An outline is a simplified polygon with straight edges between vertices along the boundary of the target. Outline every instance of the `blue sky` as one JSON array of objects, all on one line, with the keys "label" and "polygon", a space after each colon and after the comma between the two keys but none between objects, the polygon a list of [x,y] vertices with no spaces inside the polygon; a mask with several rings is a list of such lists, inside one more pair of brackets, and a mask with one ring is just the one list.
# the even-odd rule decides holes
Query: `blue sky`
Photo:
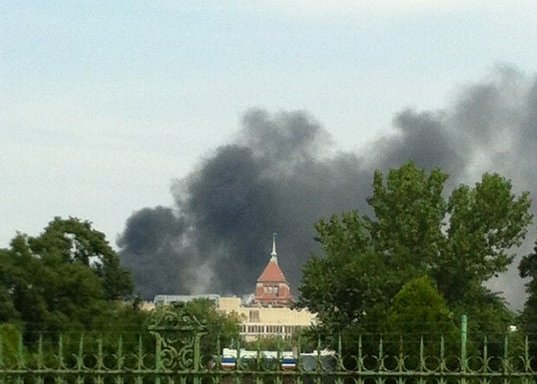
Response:
[{"label": "blue sky", "polygon": [[452,98],[469,82],[486,78],[497,63],[508,63],[533,76],[537,60],[537,6],[531,1],[396,1],[380,0],[376,2],[283,0],[269,2],[253,1],[0,1],[0,171],[4,182],[0,199],[0,246],[6,246],[17,230],[36,235],[54,215],[75,216],[90,220],[113,241],[129,215],[141,207],[172,203],[169,188],[173,180],[184,177],[205,155],[233,138],[239,128],[241,115],[250,107],[260,107],[275,112],[282,110],[307,110],[332,134],[337,148],[358,150],[376,137],[390,133],[393,115],[407,107],[423,110],[449,109]]}]

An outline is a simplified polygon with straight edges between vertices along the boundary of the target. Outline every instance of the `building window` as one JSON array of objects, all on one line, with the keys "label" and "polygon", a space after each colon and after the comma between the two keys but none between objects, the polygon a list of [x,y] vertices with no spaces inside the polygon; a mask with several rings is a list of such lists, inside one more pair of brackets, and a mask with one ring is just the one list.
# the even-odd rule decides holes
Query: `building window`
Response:
[{"label": "building window", "polygon": [[249,313],[249,322],[253,323],[258,322],[259,322],[259,311],[257,310],[250,310]]}]

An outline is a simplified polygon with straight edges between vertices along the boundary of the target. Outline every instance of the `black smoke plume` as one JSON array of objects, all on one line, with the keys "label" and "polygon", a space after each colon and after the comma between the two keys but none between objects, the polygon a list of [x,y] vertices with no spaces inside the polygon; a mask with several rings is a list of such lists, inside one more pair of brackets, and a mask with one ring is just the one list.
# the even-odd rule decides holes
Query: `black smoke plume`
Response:
[{"label": "black smoke plume", "polygon": [[[241,130],[233,143],[221,146],[207,156],[192,173],[172,186],[175,207],[144,208],[134,213],[128,220],[119,242],[123,262],[132,269],[140,292],[146,299],[160,293],[203,293],[242,294],[252,292],[257,278],[268,260],[271,244],[271,232],[278,231],[278,251],[280,263],[293,288],[297,286],[301,276],[301,265],[318,249],[313,239],[313,225],[319,218],[353,209],[368,213],[366,201],[375,169],[387,170],[410,160],[427,169],[439,167],[450,174],[450,185],[475,182],[484,171],[498,172],[512,179],[516,189],[537,192],[537,158],[534,154],[537,147],[537,81],[510,67],[498,67],[487,79],[463,88],[454,102],[444,110],[419,112],[408,110],[398,113],[393,120],[395,134],[377,139],[359,153],[347,153],[335,150],[329,135],[313,117],[303,111],[272,114],[260,109],[248,111],[243,117]],[[516,307],[521,305],[523,287],[512,270],[491,286],[506,291],[506,298]],[[530,230],[529,241],[533,242],[535,234]]]}]

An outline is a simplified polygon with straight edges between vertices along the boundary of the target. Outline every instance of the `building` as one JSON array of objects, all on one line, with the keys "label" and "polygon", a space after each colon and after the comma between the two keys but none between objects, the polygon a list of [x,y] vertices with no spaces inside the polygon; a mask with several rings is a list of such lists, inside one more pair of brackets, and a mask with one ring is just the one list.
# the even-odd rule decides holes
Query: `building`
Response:
[{"label": "building", "polygon": [[241,324],[241,334],[245,340],[250,341],[258,338],[275,336],[285,338],[290,338],[299,330],[311,326],[315,321],[315,315],[304,309],[300,310],[291,308],[293,297],[288,283],[278,263],[278,256],[276,250],[276,235],[273,233],[272,251],[268,262],[258,279],[256,283],[254,298],[251,304],[247,305],[238,298],[228,297],[221,297],[219,303],[219,310],[228,313],[237,313],[243,320]]},{"label": "building", "polygon": [[156,306],[165,305],[171,305],[179,303],[183,303],[198,299],[205,299],[213,301],[217,305],[217,307],[220,299],[220,295],[216,294],[185,295],[161,294],[155,296],[152,302],[148,301],[144,301],[141,306],[142,309],[148,311],[154,310]]},{"label": "building", "polygon": [[222,297],[216,294],[198,295],[156,295],[153,302],[144,305],[144,309],[151,310],[157,305],[169,305],[174,303],[185,302],[201,298],[213,300],[217,309],[222,312],[238,314],[241,319],[241,336],[247,341],[251,341],[261,337],[274,337],[291,338],[297,331],[308,327],[315,323],[316,316],[305,309],[299,310],[291,308],[293,297],[288,283],[283,272],[278,264],[278,256],[276,250],[276,235],[273,234],[272,250],[269,261],[257,280],[254,291],[253,300],[242,300],[238,297]]},{"label": "building", "polygon": [[182,303],[191,301],[197,299],[207,299],[218,303],[219,299],[220,299],[220,295],[216,294],[202,294],[200,295],[156,295],[153,301],[155,305],[168,305],[178,303]]},{"label": "building", "polygon": [[269,261],[265,268],[257,280],[253,305],[265,307],[286,307],[290,306],[293,300],[288,283],[281,269],[278,264],[278,259],[276,249],[276,234],[273,234],[273,240],[271,256]]},{"label": "building", "polygon": [[290,338],[298,331],[312,325],[315,321],[315,316],[305,309],[301,310],[294,309],[287,307],[273,307],[247,306],[243,305],[240,298],[230,297],[221,297],[219,303],[218,309],[226,313],[236,313],[242,318],[241,327],[241,336],[247,341],[251,341],[261,337],[273,337]]}]

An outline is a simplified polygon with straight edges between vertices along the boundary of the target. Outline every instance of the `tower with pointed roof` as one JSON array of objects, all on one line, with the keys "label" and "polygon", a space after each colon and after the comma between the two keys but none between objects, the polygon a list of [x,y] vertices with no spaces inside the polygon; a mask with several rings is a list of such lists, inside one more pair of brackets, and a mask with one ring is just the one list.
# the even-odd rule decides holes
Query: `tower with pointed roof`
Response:
[{"label": "tower with pointed roof", "polygon": [[292,302],[292,298],[289,285],[281,269],[278,264],[278,256],[276,250],[276,233],[273,233],[273,239],[271,256],[269,261],[265,268],[257,280],[253,304],[265,307],[286,307],[290,306]]}]

